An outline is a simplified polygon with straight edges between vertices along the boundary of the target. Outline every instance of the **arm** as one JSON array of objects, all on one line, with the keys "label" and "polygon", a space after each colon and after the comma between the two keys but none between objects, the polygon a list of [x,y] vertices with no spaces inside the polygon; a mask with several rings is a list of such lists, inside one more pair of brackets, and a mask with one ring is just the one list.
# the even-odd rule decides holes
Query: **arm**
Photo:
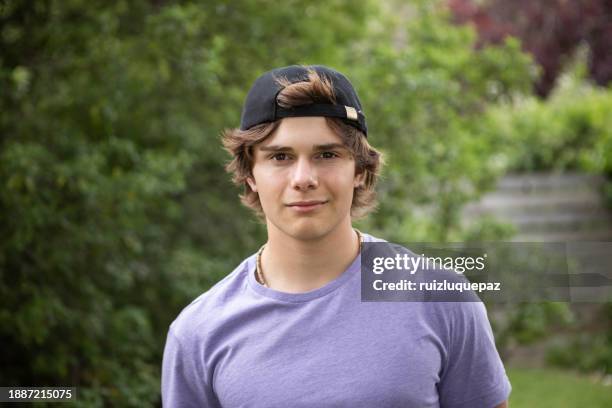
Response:
[{"label": "arm", "polygon": [[511,388],[502,362],[496,349],[485,306],[479,302],[456,302],[458,303],[441,305],[445,319],[446,337],[445,346],[447,353],[444,360],[442,372],[438,386],[441,406],[447,408],[493,407],[500,408],[507,407],[507,401]]},{"label": "arm", "polygon": [[206,375],[198,359],[197,345],[183,344],[171,329],[168,334],[163,357],[161,389],[162,387],[162,404],[164,408],[183,407],[221,407],[207,380]]}]

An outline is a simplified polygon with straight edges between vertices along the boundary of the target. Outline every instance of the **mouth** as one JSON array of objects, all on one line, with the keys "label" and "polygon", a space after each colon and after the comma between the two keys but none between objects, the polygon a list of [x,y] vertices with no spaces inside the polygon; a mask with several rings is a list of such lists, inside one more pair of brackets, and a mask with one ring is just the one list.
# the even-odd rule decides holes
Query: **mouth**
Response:
[{"label": "mouth", "polygon": [[329,201],[317,200],[311,201],[304,201],[294,202],[287,205],[290,208],[300,213],[308,212],[313,211],[325,205]]}]

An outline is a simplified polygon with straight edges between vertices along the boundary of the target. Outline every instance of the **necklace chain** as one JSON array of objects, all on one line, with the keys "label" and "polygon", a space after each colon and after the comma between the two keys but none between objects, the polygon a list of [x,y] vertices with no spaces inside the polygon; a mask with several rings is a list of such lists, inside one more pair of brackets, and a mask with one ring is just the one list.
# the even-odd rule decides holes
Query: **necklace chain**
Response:
[{"label": "necklace chain", "polygon": [[[265,243],[258,251],[256,257],[256,278],[259,283],[266,287],[269,287],[265,278],[263,274],[263,270],[261,264],[261,255],[265,247]],[[361,253],[362,247],[362,241],[363,243],[362,235],[359,230],[355,229],[355,231],[358,237],[359,245],[359,253]]]}]

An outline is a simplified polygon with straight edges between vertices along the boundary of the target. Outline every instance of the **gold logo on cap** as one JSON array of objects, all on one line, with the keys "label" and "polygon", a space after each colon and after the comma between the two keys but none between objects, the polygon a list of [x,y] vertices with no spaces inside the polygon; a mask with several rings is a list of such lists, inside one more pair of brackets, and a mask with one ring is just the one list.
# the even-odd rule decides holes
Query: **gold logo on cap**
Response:
[{"label": "gold logo on cap", "polygon": [[358,115],[356,109],[352,107],[346,106],[345,106],[347,118],[351,120],[358,121]]}]

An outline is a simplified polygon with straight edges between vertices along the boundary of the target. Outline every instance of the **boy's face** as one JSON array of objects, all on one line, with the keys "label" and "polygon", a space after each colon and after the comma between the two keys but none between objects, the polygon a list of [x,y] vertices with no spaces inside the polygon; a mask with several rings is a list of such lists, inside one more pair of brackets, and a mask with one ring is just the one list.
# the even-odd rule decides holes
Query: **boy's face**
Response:
[{"label": "boy's face", "polygon": [[247,180],[251,188],[257,192],[267,221],[268,229],[273,228],[296,239],[317,239],[326,235],[344,222],[350,223],[350,212],[354,188],[362,182],[363,177],[355,174],[355,162],[349,150],[344,147],[339,136],[328,126],[325,117],[291,117],[282,119],[279,126],[269,138],[255,147],[254,156],[253,177]]}]

